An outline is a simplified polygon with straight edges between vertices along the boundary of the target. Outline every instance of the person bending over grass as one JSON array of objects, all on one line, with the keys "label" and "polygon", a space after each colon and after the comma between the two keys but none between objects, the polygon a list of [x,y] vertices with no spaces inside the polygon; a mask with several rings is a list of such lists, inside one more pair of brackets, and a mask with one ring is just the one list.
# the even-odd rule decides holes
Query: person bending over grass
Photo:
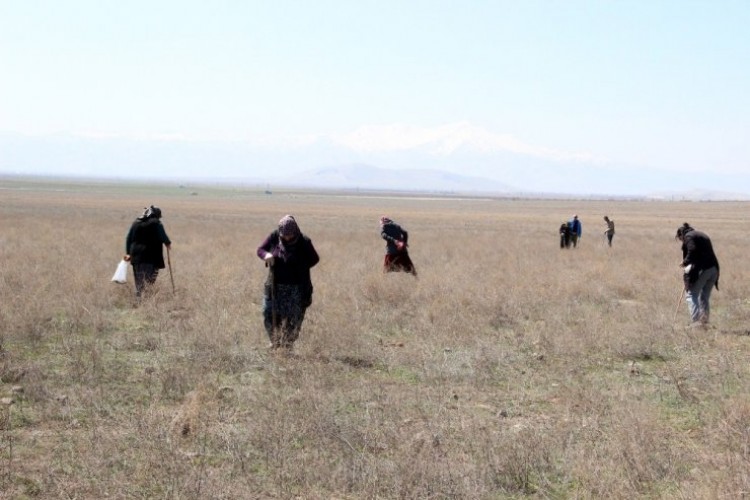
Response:
[{"label": "person bending over grass", "polygon": [[257,256],[264,261],[269,270],[264,287],[263,316],[264,326],[270,340],[272,348],[284,347],[290,349],[298,338],[306,310],[312,303],[313,288],[310,271],[319,261],[319,257],[310,239],[301,232],[295,218],[287,214],[279,221],[277,229],[270,233],[257,249]]},{"label": "person bending over grass", "polygon": [[385,255],[383,269],[384,273],[401,271],[409,273],[416,277],[417,273],[408,253],[408,234],[406,230],[385,215],[380,218],[381,237],[386,241]]},{"label": "person bending over grass", "polygon": [[704,325],[708,323],[710,312],[710,300],[711,292],[714,287],[718,290],[719,272],[719,262],[714,252],[710,238],[704,233],[693,229],[688,223],[684,223],[677,231],[675,238],[683,243],[681,247],[683,258],[680,264],[684,271],[683,275],[686,298],[693,324]]}]

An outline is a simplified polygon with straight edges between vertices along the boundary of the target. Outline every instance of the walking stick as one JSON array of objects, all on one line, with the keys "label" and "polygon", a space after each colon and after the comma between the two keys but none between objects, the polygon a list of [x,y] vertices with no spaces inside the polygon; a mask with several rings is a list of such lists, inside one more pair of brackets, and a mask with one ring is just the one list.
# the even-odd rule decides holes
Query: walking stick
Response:
[{"label": "walking stick", "polygon": [[277,331],[277,311],[275,299],[275,287],[276,289],[275,276],[273,265],[266,264],[266,266],[269,267],[269,271],[271,280],[271,301],[272,323],[272,331],[271,340],[276,348],[276,344],[280,342],[279,335]]},{"label": "walking stick", "polygon": [[173,294],[175,294],[175,288],[171,263],[170,251],[170,247],[168,245],[167,248],[167,259],[170,276],[171,286],[172,286]]},{"label": "walking stick", "polygon": [[677,315],[684,296],[685,295],[685,291],[684,286],[683,286],[680,291],[680,296],[679,294],[677,305],[673,319],[673,323],[676,322]]},{"label": "walking stick", "polygon": [[278,326],[277,309],[275,299],[275,290],[276,286],[275,277],[273,266],[270,267],[271,279],[271,289],[272,311],[272,325],[275,332]]}]

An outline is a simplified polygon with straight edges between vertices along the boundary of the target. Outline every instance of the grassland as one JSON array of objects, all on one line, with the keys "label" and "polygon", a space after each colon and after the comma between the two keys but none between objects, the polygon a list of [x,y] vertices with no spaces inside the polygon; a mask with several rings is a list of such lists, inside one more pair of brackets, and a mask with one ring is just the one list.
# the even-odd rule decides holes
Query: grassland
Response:
[{"label": "grassland", "polygon": [[[291,192],[266,195],[262,190],[193,187],[2,181],[0,185],[0,497],[6,498],[639,498],[748,498],[750,486],[750,268],[742,262],[747,245],[747,203],[716,203],[416,198]],[[264,269],[254,250],[285,213],[295,214],[303,231],[311,237],[322,259],[313,272],[315,295],[293,357],[269,353],[259,317]],[[125,231],[144,205],[160,205],[171,240],[175,293],[164,270],[154,296],[135,307],[132,282],[119,286],[108,281],[124,251]],[[711,328],[692,330],[684,303],[674,318],[681,282],[675,229],[685,220],[711,235],[722,266],[721,291],[714,293]],[[383,245],[377,222],[385,213],[409,229],[412,256],[420,277],[381,273]],[[557,228],[575,212],[582,219],[584,235],[578,249],[559,250]],[[603,237],[605,213],[617,222],[614,246],[607,249]]]}]

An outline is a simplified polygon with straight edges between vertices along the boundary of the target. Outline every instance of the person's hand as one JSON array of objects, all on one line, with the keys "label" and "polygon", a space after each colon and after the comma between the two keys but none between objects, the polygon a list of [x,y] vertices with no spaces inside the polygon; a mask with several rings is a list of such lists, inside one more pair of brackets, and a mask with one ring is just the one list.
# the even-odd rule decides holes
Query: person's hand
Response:
[{"label": "person's hand", "polygon": [[405,248],[405,244],[404,242],[400,240],[396,240],[396,248],[400,251],[401,251]]},{"label": "person's hand", "polygon": [[130,262],[131,258],[132,257],[128,254],[125,254],[123,258],[124,261],[129,262]]},{"label": "person's hand", "polygon": [[274,257],[271,253],[267,252],[263,259],[265,262],[267,266],[273,266],[274,262]]}]

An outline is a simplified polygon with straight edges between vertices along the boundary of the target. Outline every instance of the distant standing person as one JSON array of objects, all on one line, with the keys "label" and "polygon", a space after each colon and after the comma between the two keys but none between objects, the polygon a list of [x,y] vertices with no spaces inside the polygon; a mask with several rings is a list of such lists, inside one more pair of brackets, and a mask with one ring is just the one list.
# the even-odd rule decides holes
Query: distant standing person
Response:
[{"label": "distant standing person", "polygon": [[402,227],[386,216],[381,216],[380,221],[381,236],[386,242],[386,246],[383,270],[384,273],[401,271],[409,273],[416,277],[417,273],[408,253],[408,232]]},{"label": "distant standing person", "polygon": [[682,254],[683,258],[680,265],[685,270],[683,275],[686,301],[689,307],[692,323],[705,325],[709,322],[711,293],[714,286],[718,291],[719,271],[719,262],[714,252],[710,238],[704,233],[693,229],[688,223],[684,223],[677,231],[675,238],[682,242]]},{"label": "distant standing person", "polygon": [[136,297],[140,298],[148,287],[154,284],[157,278],[159,270],[165,267],[162,244],[169,250],[171,246],[171,242],[161,222],[162,210],[152,205],[145,209],[143,214],[134,221],[126,237],[126,252],[124,259],[132,264],[134,273],[136,292]]},{"label": "distant standing person", "polygon": [[579,240],[582,236],[582,224],[579,219],[578,215],[574,215],[572,219],[569,221],[570,235],[570,240],[574,248],[576,247]]},{"label": "distant standing person", "polygon": [[615,225],[613,220],[609,219],[609,217],[605,215],[603,218],[608,228],[604,232],[608,240],[608,244],[611,248],[612,244],[612,240],[615,233]]},{"label": "distant standing person", "polygon": [[563,222],[559,228],[560,242],[560,248],[569,248],[570,244],[570,230],[568,222]]},{"label": "distant standing person", "polygon": [[257,256],[264,261],[269,271],[264,287],[263,316],[264,326],[273,348],[283,347],[290,349],[298,338],[307,308],[312,304],[313,288],[310,271],[319,261],[319,257],[310,239],[302,233],[293,215],[286,215],[278,222],[278,228],[268,235],[257,249]]}]

